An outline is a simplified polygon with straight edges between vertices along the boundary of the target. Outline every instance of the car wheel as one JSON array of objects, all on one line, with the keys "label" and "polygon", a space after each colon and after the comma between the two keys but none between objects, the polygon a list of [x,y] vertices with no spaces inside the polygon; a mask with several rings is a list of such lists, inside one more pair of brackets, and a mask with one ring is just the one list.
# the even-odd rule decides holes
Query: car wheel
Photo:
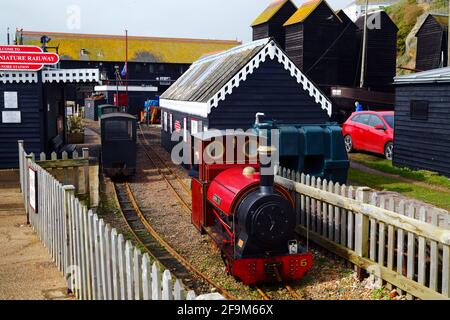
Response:
[{"label": "car wheel", "polygon": [[386,159],[392,161],[393,159],[394,144],[391,142],[390,142],[386,144],[385,149],[385,155]]},{"label": "car wheel", "polygon": [[346,135],[344,139],[346,151],[349,153],[350,153],[354,150],[353,147],[353,143],[352,139],[350,135]]}]

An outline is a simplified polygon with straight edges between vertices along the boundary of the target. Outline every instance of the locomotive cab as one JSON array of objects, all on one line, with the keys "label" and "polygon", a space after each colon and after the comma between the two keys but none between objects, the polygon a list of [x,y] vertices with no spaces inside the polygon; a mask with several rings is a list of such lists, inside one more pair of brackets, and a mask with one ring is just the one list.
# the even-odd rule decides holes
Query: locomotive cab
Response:
[{"label": "locomotive cab", "polygon": [[193,207],[192,222],[200,232],[208,234],[220,248],[229,273],[248,285],[253,285],[260,282],[272,282],[278,279],[287,280],[300,280],[312,265],[312,258],[299,243],[295,232],[296,220],[295,204],[289,192],[282,187],[274,183],[274,174],[270,164],[262,164],[261,156],[271,156],[271,147],[265,147],[266,142],[254,134],[220,132],[197,133],[194,137],[194,156],[198,159],[199,177],[192,180]]}]

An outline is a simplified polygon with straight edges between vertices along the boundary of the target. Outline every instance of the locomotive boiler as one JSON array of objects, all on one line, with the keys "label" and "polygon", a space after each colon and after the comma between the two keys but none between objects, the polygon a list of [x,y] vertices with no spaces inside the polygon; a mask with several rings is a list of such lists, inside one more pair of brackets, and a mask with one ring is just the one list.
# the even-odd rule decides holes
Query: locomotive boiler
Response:
[{"label": "locomotive boiler", "polygon": [[296,222],[296,215],[294,202],[289,192],[282,187],[274,183],[274,174],[268,174],[270,165],[261,164],[261,156],[270,157],[271,148],[260,145],[256,142],[259,137],[247,133],[205,132],[194,136],[194,156],[198,161],[198,177],[193,178],[192,185],[193,207],[192,222],[200,232],[208,234],[220,249],[229,274],[241,281],[246,285],[277,281],[293,281],[300,280],[312,266],[312,255],[303,248],[295,232]]}]

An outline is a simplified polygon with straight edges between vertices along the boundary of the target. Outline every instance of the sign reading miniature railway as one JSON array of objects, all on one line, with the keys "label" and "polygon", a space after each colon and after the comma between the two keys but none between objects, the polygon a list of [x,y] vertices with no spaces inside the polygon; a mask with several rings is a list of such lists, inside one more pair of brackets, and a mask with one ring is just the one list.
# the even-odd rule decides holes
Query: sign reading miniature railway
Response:
[{"label": "sign reading miniature railway", "polygon": [[38,212],[38,202],[37,197],[38,185],[37,172],[33,168],[29,167],[29,203],[31,208],[36,215]]},{"label": "sign reading miniature railway", "polygon": [[55,65],[59,63],[59,56],[54,53],[43,52],[43,50],[36,46],[0,46],[0,71],[39,71],[46,65]]}]

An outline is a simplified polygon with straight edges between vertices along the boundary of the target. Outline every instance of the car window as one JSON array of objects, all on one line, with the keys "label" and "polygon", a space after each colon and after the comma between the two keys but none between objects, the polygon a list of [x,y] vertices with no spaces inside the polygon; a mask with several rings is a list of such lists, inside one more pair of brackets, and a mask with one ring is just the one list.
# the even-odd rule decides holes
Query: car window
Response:
[{"label": "car window", "polygon": [[394,116],[384,116],[384,118],[388,124],[391,128],[394,128],[395,125]]},{"label": "car window", "polygon": [[370,116],[369,114],[361,114],[356,116],[351,120],[354,122],[356,122],[362,124],[367,125],[369,124],[369,120]]},{"label": "car window", "polygon": [[380,116],[375,115],[371,115],[370,118],[369,122],[369,126],[374,127],[378,126],[379,125],[383,126],[383,127],[385,126],[383,122],[379,117]]}]

